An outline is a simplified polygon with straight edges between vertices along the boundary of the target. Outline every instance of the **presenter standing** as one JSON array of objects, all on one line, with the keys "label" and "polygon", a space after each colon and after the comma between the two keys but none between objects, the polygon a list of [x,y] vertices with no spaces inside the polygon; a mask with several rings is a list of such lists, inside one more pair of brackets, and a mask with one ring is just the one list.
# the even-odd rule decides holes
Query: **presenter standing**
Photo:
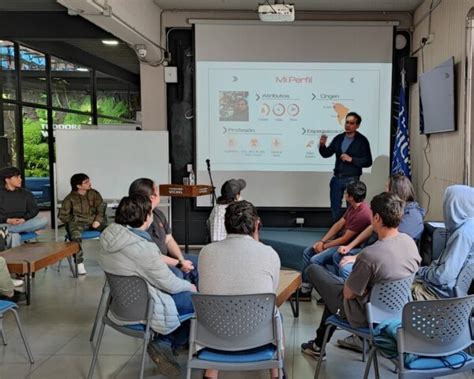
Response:
[{"label": "presenter standing", "polygon": [[372,166],[372,157],[369,142],[366,137],[357,131],[360,126],[362,119],[356,112],[350,112],[346,115],[345,122],[345,133],[337,134],[328,146],[326,146],[328,136],[323,134],[320,138],[319,152],[323,158],[328,158],[335,154],[336,158],[334,174],[330,182],[330,199],[332,216],[334,221],[337,221],[342,215],[341,205],[344,192],[348,184],[354,181],[358,181],[362,173],[362,168]]}]

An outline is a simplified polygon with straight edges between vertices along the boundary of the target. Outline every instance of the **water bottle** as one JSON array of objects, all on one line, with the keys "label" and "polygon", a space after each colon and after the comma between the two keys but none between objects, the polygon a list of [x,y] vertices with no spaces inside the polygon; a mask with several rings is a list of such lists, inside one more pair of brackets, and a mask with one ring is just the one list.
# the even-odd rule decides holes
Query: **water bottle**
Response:
[{"label": "water bottle", "polygon": [[189,184],[191,185],[195,185],[195,175],[193,169],[191,169],[189,173]]}]

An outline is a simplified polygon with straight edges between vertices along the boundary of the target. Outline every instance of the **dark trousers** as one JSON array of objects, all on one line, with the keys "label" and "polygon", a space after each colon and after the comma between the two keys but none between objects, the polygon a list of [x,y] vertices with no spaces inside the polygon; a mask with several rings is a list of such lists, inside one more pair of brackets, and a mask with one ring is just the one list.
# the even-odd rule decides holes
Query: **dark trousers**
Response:
[{"label": "dark trousers", "polygon": [[[318,347],[321,347],[327,327],[326,324],[326,320],[332,315],[338,314],[343,316],[344,312],[343,303],[343,292],[344,280],[324,268],[323,266],[312,264],[306,270],[307,279],[313,286],[321,296],[325,303],[325,308],[318,328],[316,332],[316,337],[315,342]],[[328,337],[328,342],[334,332],[334,328],[333,331]]]},{"label": "dark trousers", "polygon": [[[171,345],[172,349],[183,346],[187,345],[189,340],[190,324],[190,320],[186,320],[175,330],[169,334],[160,336],[159,339]],[[175,294],[171,294],[176,306],[178,313],[180,316],[188,314],[195,312],[193,306],[191,299],[192,292],[186,291]]]},{"label": "dark trousers", "polygon": [[187,273],[182,272],[181,270],[175,267],[171,266],[169,266],[170,270],[178,277],[188,281],[194,284],[198,287],[199,278],[198,273],[198,256],[183,253],[183,256],[185,260],[190,260],[195,268],[191,272]]},{"label": "dark trousers", "polygon": [[333,176],[330,182],[330,203],[333,220],[335,222],[339,220],[343,216],[342,202],[345,190],[350,183],[359,180],[359,176],[341,177],[337,176]]}]

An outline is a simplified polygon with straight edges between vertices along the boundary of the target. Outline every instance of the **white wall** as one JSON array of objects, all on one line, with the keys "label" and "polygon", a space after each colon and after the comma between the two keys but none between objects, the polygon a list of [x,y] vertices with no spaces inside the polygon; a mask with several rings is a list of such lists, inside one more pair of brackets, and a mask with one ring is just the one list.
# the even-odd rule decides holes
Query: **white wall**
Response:
[{"label": "white wall", "polygon": [[[423,60],[425,71],[430,70],[451,56],[455,57],[456,93],[457,102],[456,106],[457,128],[456,132],[433,135],[430,138],[431,149],[427,151],[427,156],[431,166],[431,173],[425,184],[425,189],[431,197],[429,212],[427,218],[431,220],[441,220],[443,216],[442,211],[442,200],[445,188],[452,184],[464,182],[465,168],[464,163],[466,130],[464,112],[465,85],[464,81],[465,69],[464,65],[466,37],[465,22],[470,8],[474,6],[474,0],[445,0],[432,12],[431,31],[434,35],[433,43],[426,46],[423,52],[423,59],[421,53],[418,53],[418,74],[423,73]],[[425,160],[423,150],[426,146],[426,137],[419,134],[419,95],[418,84],[410,87],[410,132],[413,175],[413,179],[420,203],[426,208],[428,204],[428,197],[422,190],[422,183],[428,176],[428,165]],[[415,13],[414,18],[414,26],[413,43],[415,47],[419,45],[421,38],[427,35],[429,18],[422,19],[430,7],[431,0],[425,0]]]}]

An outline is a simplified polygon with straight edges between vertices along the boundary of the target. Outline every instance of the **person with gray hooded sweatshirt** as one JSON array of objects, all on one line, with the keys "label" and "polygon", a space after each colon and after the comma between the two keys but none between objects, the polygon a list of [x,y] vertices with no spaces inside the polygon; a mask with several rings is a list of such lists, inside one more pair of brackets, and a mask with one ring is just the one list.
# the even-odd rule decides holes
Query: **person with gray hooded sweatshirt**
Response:
[{"label": "person with gray hooded sweatshirt", "polygon": [[[169,342],[172,349],[186,344],[189,332],[189,321],[180,324],[179,316],[194,312],[191,300],[191,293],[196,291],[196,286],[178,277],[170,271],[168,266],[161,257],[161,253],[158,247],[152,240],[147,231],[153,219],[151,200],[140,193],[122,199],[117,209],[115,221],[102,232],[100,242],[103,248],[100,252],[99,263],[103,270],[112,274],[126,276],[139,276],[147,282],[149,293],[154,301],[154,308],[151,321],[151,328],[161,336],[149,343],[148,352],[152,360],[156,363],[163,374],[169,377],[179,377],[180,370],[169,349]],[[115,315],[110,311],[109,316],[116,324],[125,325]]]},{"label": "person with gray hooded sweatshirt", "polygon": [[444,221],[449,237],[445,248],[441,254],[438,260],[432,262],[429,266],[421,267],[418,272],[412,288],[413,296],[415,300],[433,300],[433,299],[454,297],[454,287],[457,279],[463,267],[474,262],[474,188],[463,185],[454,185],[447,188],[444,195],[443,205]]}]

